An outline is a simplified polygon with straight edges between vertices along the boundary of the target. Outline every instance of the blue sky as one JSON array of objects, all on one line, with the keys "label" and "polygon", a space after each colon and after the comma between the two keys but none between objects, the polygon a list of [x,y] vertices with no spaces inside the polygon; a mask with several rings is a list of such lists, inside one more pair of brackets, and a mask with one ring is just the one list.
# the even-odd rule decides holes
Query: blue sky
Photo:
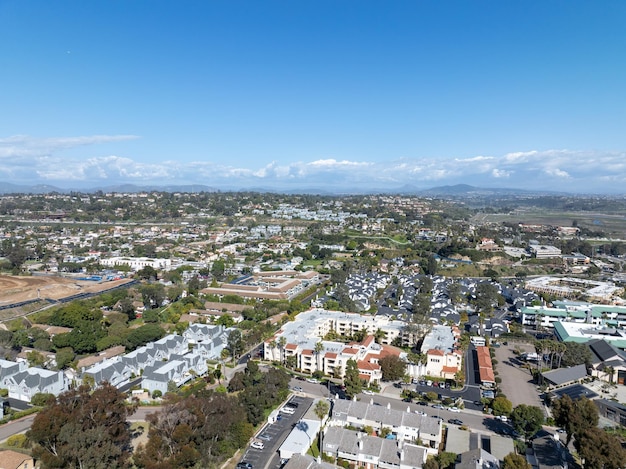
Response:
[{"label": "blue sky", "polygon": [[76,188],[131,183],[138,185],[196,183],[222,188],[397,188],[409,184],[419,188],[461,183],[487,187],[509,187],[587,192],[624,192],[626,181],[626,4],[622,1],[329,1],[41,0],[0,0],[0,181]]}]

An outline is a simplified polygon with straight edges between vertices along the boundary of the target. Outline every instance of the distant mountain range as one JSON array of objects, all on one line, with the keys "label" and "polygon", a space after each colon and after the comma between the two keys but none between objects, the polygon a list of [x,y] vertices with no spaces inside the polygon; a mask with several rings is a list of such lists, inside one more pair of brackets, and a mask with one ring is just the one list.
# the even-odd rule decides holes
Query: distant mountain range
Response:
[{"label": "distant mountain range", "polygon": [[131,184],[124,184],[90,188],[70,189],[40,184],[31,186],[0,182],[0,194],[33,194],[66,193],[74,192],[81,193],[109,192],[124,193],[134,193],[148,191],[195,193],[202,192],[250,192],[288,194],[339,195],[393,194],[404,195],[411,195],[429,197],[443,197],[460,198],[475,197],[520,196],[561,195],[575,196],[581,194],[570,194],[562,192],[538,191],[504,188],[484,188],[463,184],[441,186],[423,189],[410,185],[394,188],[377,189],[373,188],[365,189],[361,188],[333,190],[312,187],[306,188],[302,187],[297,189],[255,188],[218,188],[198,184],[184,185],[152,185],[142,186]]}]

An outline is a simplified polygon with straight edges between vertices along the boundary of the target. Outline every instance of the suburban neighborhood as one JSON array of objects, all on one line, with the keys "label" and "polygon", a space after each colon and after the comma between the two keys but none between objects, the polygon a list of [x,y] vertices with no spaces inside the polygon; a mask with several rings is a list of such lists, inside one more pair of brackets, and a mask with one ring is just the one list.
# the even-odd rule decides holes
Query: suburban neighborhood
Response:
[{"label": "suburban neighborhood", "polygon": [[[616,448],[613,457],[624,454],[620,446],[626,441],[626,241],[609,241],[589,228],[486,222],[482,214],[456,201],[405,196],[317,197],[265,196],[255,194],[148,193],[0,196],[3,277],[0,342],[4,356],[0,360],[3,423],[35,415],[31,429],[5,436],[12,452],[21,452],[44,468],[62,456],[51,454],[39,436],[45,413],[65,404],[69,396],[108,396],[125,404],[128,422],[143,408],[159,409],[148,419],[150,430],[128,436],[127,458],[134,466],[153,468],[150,462],[169,425],[186,425],[180,405],[236,406],[241,420],[227,424],[229,433],[246,421],[246,431],[239,429],[239,441],[191,458],[197,467],[278,468],[596,467],[584,462],[606,457],[605,467],[613,467],[609,456],[596,456],[592,449],[601,443]],[[156,222],[148,215],[168,199],[170,217]],[[180,450],[168,450],[162,455],[172,468]],[[194,430],[185,438],[198,438],[203,430]],[[443,225],[441,214],[456,215]],[[571,416],[588,415],[585,423]],[[207,415],[207,425],[220,425]]]}]

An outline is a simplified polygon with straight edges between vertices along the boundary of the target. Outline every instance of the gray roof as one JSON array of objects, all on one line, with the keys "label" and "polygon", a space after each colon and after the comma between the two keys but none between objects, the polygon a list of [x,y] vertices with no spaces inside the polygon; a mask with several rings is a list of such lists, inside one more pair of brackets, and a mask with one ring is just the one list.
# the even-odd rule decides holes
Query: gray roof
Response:
[{"label": "gray roof", "polygon": [[440,423],[435,419],[410,412],[391,409],[385,406],[376,405],[372,405],[365,402],[345,400],[335,400],[332,412],[332,419],[347,423],[349,417],[378,422],[387,427],[398,427],[403,426],[411,428],[419,428],[420,432],[435,435],[439,434]]},{"label": "gray roof", "polygon": [[334,469],[337,467],[332,464],[325,462],[319,462],[311,456],[298,454],[297,453],[292,456],[284,467],[286,469]]},{"label": "gray roof", "polygon": [[477,448],[460,454],[460,462],[456,463],[455,469],[496,469],[500,467],[499,460],[483,449]]},{"label": "gray roof", "polygon": [[552,384],[558,386],[574,382],[584,378],[587,376],[587,370],[585,364],[570,367],[558,369],[543,373],[543,377]]},{"label": "gray roof", "polygon": [[401,461],[405,465],[411,465],[415,467],[421,467],[426,458],[427,448],[391,439],[387,439],[366,435],[365,433],[337,427],[328,427],[325,432],[324,437],[324,453],[336,454],[339,452],[355,455],[355,460],[357,455],[368,455],[380,458],[380,462],[399,466]]}]

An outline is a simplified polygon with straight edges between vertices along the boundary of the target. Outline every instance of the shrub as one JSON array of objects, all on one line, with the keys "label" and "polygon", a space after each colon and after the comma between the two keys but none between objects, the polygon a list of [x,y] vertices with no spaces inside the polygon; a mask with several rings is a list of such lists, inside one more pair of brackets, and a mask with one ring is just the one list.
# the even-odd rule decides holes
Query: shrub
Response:
[{"label": "shrub", "polygon": [[6,443],[9,447],[18,448],[26,448],[30,445],[28,439],[25,434],[16,434],[11,436],[7,439]]}]

